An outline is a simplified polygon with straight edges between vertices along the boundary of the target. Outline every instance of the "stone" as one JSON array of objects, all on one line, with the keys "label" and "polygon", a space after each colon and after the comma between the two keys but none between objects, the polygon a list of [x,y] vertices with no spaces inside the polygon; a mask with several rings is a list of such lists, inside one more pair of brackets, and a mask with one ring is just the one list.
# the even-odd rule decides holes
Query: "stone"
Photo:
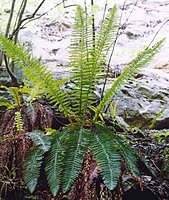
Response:
[{"label": "stone", "polygon": [[169,71],[165,71],[160,69],[149,68],[145,68],[139,73],[136,78],[121,89],[113,101],[114,103],[118,100],[117,110],[116,111],[116,115],[123,118],[126,123],[132,127],[137,127],[141,129],[148,129],[152,122],[152,120],[156,118],[154,126],[155,129],[169,128]]}]

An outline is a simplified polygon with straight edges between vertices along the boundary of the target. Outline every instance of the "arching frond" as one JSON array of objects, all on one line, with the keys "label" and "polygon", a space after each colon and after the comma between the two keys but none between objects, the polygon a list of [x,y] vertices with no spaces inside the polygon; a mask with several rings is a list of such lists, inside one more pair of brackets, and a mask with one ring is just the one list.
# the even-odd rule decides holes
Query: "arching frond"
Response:
[{"label": "arching frond", "polygon": [[63,90],[61,86],[66,80],[64,80],[56,81],[52,75],[49,71],[45,66],[40,64],[38,60],[34,58],[31,58],[28,52],[24,51],[24,49],[18,45],[4,37],[4,36],[0,34],[0,49],[2,49],[7,56],[12,59],[15,64],[19,67],[21,67],[26,77],[33,86],[35,85],[38,86],[38,91],[46,95],[53,104],[58,105],[59,105],[59,110],[65,114],[67,117],[70,113],[69,102],[66,94]]},{"label": "arching frond", "polygon": [[70,188],[74,182],[78,175],[80,171],[83,158],[84,155],[88,147],[90,135],[88,132],[88,130],[82,128],[74,133],[73,133],[68,136],[66,145],[67,149],[65,153],[64,165],[62,179],[62,186],[63,192],[67,192]]},{"label": "arching frond", "polygon": [[57,133],[54,139],[53,139],[51,148],[49,152],[48,151],[48,156],[45,167],[45,171],[47,175],[48,185],[49,183],[50,191],[52,192],[53,196],[57,196],[56,195],[59,189],[61,179],[61,175],[63,168],[63,161],[65,153],[65,146],[62,141],[62,138],[68,133],[66,132]]},{"label": "arching frond", "polygon": [[121,172],[121,165],[120,160],[121,158],[119,154],[117,153],[115,145],[110,141],[110,137],[108,137],[108,134],[104,133],[102,133],[97,135],[95,134],[93,139],[92,146],[91,144],[93,154],[96,159],[96,161],[98,164],[101,171],[101,174],[103,178],[105,185],[111,190],[113,190],[116,186],[118,182]]},{"label": "arching frond", "polygon": [[113,97],[117,94],[118,90],[122,88],[125,84],[131,80],[138,71],[151,61],[152,57],[156,54],[160,46],[162,45],[163,41],[162,39],[161,41],[157,42],[152,48],[148,49],[146,49],[142,52],[138,54],[138,55],[132,62],[129,66],[125,68],[121,75],[116,79],[110,89],[107,90],[103,98],[97,107],[94,119],[96,120],[101,112],[102,112],[105,106],[109,104]]},{"label": "arching frond", "polygon": [[40,169],[43,161],[44,155],[44,151],[39,147],[35,147],[29,154],[26,159],[24,163],[24,170],[25,168],[24,175],[24,181],[28,188],[31,193],[33,193],[36,187],[40,173]]}]

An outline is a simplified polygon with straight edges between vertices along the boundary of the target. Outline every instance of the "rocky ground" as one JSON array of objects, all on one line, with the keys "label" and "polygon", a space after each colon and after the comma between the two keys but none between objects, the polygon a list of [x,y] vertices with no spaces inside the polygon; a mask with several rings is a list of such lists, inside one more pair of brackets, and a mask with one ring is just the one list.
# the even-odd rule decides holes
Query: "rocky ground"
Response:
[{"label": "rocky ground", "polygon": [[168,139],[164,137],[160,138],[152,139],[152,135],[154,134],[154,131],[145,131],[143,132],[136,132],[134,135],[133,144],[133,148],[141,155],[142,155],[143,160],[145,160],[147,164],[148,168],[145,168],[144,163],[145,162],[141,162],[139,163],[140,169],[142,170],[141,177],[142,181],[143,179],[143,192],[139,194],[139,189],[137,185],[132,185],[130,177],[128,177],[128,184],[126,184],[128,189],[125,195],[128,197],[123,199],[126,200],[132,200],[136,199],[145,200],[165,200],[169,199],[169,165],[169,159],[168,161],[169,155],[169,150]]}]

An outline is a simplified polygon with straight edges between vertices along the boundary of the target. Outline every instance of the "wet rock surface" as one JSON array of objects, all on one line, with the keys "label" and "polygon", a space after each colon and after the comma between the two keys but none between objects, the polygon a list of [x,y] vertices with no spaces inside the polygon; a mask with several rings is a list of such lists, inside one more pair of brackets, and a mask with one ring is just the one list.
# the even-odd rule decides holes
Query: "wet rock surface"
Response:
[{"label": "wet rock surface", "polygon": [[121,117],[132,127],[137,127],[141,129],[145,129],[149,128],[151,124],[153,119],[159,114],[157,118],[153,128],[158,129],[169,128],[169,109],[168,111],[169,105],[169,71],[166,71],[159,69],[148,68],[143,70],[137,75],[136,79],[128,84],[120,91],[114,101],[118,100],[118,104],[117,106],[116,115]]}]

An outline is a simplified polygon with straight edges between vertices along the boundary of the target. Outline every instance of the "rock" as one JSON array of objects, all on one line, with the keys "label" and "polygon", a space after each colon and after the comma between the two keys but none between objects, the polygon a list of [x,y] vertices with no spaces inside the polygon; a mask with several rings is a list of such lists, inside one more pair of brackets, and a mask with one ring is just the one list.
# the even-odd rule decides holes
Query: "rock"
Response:
[{"label": "rock", "polygon": [[164,71],[160,69],[146,68],[139,73],[135,80],[134,80],[128,84],[118,93],[116,97],[113,101],[114,102],[118,100],[117,110],[116,111],[116,115],[122,117],[126,123],[133,127],[137,127],[141,129],[148,129],[152,121],[152,120],[156,118],[154,126],[155,129],[169,128],[169,71]]},{"label": "rock", "polygon": [[137,185],[137,188],[133,188],[128,191],[125,194],[124,192],[123,199],[124,200],[136,200],[134,199],[140,200],[144,200],[142,199],[149,200],[160,200],[160,198],[155,194],[151,191],[147,189],[145,189],[142,191]]}]

